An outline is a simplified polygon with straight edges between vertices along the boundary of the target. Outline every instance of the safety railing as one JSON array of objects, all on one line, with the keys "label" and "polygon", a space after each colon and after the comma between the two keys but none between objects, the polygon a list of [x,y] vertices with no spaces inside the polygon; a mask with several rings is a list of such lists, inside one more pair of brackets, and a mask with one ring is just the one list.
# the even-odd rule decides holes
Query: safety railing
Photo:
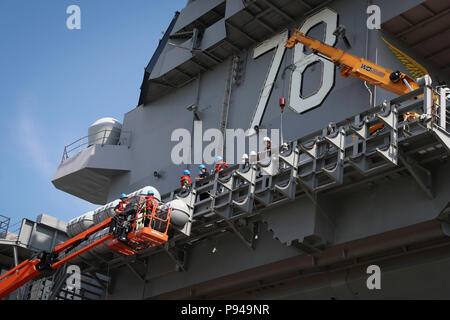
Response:
[{"label": "safety railing", "polygon": [[[118,139],[118,145],[130,146],[130,142],[131,132],[127,131],[123,131],[111,130],[105,129],[90,135],[81,138],[64,147],[62,162],[66,160],[76,153],[77,154],[82,151],[86,148],[92,145],[99,145],[104,146],[109,139]],[[94,139],[89,139],[93,137],[97,137]]]},{"label": "safety railing", "polygon": [[433,89],[434,103],[434,109],[433,107],[434,114],[435,124],[443,129],[448,132],[450,132],[450,111],[447,107],[447,105],[450,105],[450,89],[446,87],[438,87]]},{"label": "safety railing", "polygon": [[0,239],[4,239],[7,237],[8,233],[9,226],[10,222],[10,218],[6,217],[2,215],[0,215]]},{"label": "safety railing", "polygon": [[[243,214],[250,214],[256,208],[262,208],[287,199],[294,199],[305,188],[306,192],[316,192],[339,186],[376,173],[387,172],[404,161],[398,157],[411,159],[415,157],[424,163],[440,157],[449,149],[450,114],[447,105],[449,98],[450,89],[443,87],[432,88],[429,84],[405,95],[400,96],[363,112],[295,140],[284,143],[287,148],[275,156],[281,160],[275,162],[264,154],[259,154],[258,161],[232,166],[218,174],[214,174],[204,179],[196,180],[187,188],[180,188],[161,196],[165,202],[176,198],[183,199],[193,211],[193,216],[197,222],[212,218],[217,214],[226,219],[233,219]],[[275,167],[274,173],[268,173],[267,167]],[[352,179],[344,180],[344,175],[352,175]],[[382,128],[377,131],[371,130],[380,124]],[[206,226],[211,225],[210,220],[205,220]],[[297,181],[303,188],[296,188]],[[409,144],[414,140],[414,148]],[[415,116],[404,118],[407,114]],[[424,191],[430,192],[425,186]]]},{"label": "safety railing", "polygon": [[168,231],[169,225],[170,227],[171,209],[165,205],[159,206],[155,200],[155,204],[151,211],[147,208],[146,202],[138,211],[135,218],[130,221],[135,222],[133,225],[133,232],[138,232],[144,227],[149,227],[153,230],[155,230],[165,235]]}]

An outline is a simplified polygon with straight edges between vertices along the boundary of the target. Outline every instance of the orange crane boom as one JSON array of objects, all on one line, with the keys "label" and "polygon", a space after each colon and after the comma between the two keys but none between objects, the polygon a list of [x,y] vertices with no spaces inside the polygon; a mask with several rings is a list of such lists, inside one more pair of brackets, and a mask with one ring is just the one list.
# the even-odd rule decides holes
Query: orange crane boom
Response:
[{"label": "orange crane boom", "polygon": [[342,50],[325,44],[318,40],[312,39],[306,36],[300,30],[295,30],[294,34],[288,40],[285,45],[286,48],[293,49],[297,43],[301,43],[310,49],[314,53],[322,56],[332,62],[340,68],[340,72],[343,77],[353,76],[373,84],[398,95],[406,94],[419,88],[416,80],[403,73],[397,71],[393,71],[378,65],[367,60],[350,54]]}]

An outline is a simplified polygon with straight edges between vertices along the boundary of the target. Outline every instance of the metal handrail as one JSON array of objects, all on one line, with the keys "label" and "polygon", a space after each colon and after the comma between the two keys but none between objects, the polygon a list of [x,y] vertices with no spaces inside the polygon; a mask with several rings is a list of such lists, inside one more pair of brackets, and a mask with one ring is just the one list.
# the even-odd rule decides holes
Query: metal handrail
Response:
[{"label": "metal handrail", "polygon": [[[433,99],[434,107],[434,124],[440,127],[449,133],[450,130],[450,123],[449,119],[450,115],[450,111],[448,107],[447,109],[449,99],[447,98],[447,94],[449,94],[450,90],[446,87],[442,88],[437,88],[433,89],[433,95],[435,98]],[[442,99],[442,95],[444,95],[444,99]]]},{"label": "metal handrail", "polygon": [[9,226],[10,222],[10,218],[2,215],[0,215],[0,239],[3,239],[7,237],[8,233]]},{"label": "metal handrail", "polygon": [[[121,131],[120,133],[115,130],[111,129],[105,129],[95,133],[85,136],[75,141],[70,144],[65,146],[63,151],[62,162],[66,160],[70,157],[70,154],[77,150],[83,149],[83,147],[92,145],[97,144],[104,146],[106,141],[110,136],[107,136],[107,133],[117,132],[119,140],[119,145],[123,144],[120,138],[125,134],[130,134],[130,131]],[[90,137],[96,136],[103,133],[103,136],[95,139],[90,143],[89,140]],[[99,141],[102,143],[95,143]]]}]

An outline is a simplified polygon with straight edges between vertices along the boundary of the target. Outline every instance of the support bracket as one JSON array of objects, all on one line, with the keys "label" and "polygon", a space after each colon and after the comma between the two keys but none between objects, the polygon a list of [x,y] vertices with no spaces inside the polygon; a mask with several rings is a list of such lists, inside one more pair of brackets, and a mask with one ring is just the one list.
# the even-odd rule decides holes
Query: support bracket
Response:
[{"label": "support bracket", "polygon": [[125,264],[130,270],[140,281],[145,282],[145,276],[143,276],[134,268],[133,267],[128,261],[124,261]]},{"label": "support bracket", "polygon": [[232,176],[227,179],[218,178],[217,181],[220,185],[224,187],[230,191],[232,191],[233,190],[235,175],[233,174],[230,175]]},{"label": "support bracket", "polygon": [[399,154],[399,158],[408,171],[429,198],[432,199],[434,198],[434,194],[432,190],[432,176],[430,171],[423,167],[418,164],[417,161],[412,158],[401,152]]},{"label": "support bracket", "polygon": [[433,126],[433,132],[435,136],[442,144],[449,154],[450,154],[450,133],[447,133],[449,132],[443,130],[441,127]]},{"label": "support bracket", "polygon": [[255,241],[257,237],[257,224],[251,224],[248,226],[239,226],[238,223],[234,222],[235,221],[226,220],[226,221],[229,226],[233,231],[238,238],[247,246],[254,251],[255,247]]},{"label": "support bracket", "polygon": [[376,114],[376,117],[383,122],[385,126],[389,128],[391,133],[390,136],[389,146],[386,149],[382,150],[378,147],[376,150],[385,160],[395,165],[399,164],[398,163],[398,114],[397,110],[395,106],[389,106],[389,112],[386,116],[379,113]]},{"label": "support bracket", "polygon": [[250,214],[253,210],[253,206],[255,190],[256,178],[256,172],[257,170],[256,165],[251,165],[250,169],[246,172],[244,173],[237,171],[236,174],[243,179],[249,184],[248,193],[246,197],[243,201],[240,202],[233,200],[233,205],[239,208],[245,212]]},{"label": "support bracket", "polygon": [[322,168],[322,172],[323,172],[331,179],[337,184],[342,184],[344,179],[344,169],[345,147],[345,130],[341,127],[338,131],[336,135],[332,137],[326,136],[325,140],[336,148],[337,148],[338,152],[336,164],[334,168],[330,169]]},{"label": "support bracket", "polygon": [[311,158],[316,159],[318,158],[318,152],[319,154],[318,147],[318,140],[316,139],[313,143],[313,145],[311,146],[305,146],[305,145],[300,143],[299,146],[299,147],[304,153],[308,154]]},{"label": "support bracket", "polygon": [[280,153],[280,160],[281,160],[291,167],[291,174],[290,178],[288,182],[285,186],[281,186],[276,183],[274,187],[277,191],[286,196],[291,200],[295,199],[296,188],[298,171],[298,166],[300,154],[300,151],[297,145],[297,141],[294,141],[291,146],[292,152],[287,156],[282,156]]},{"label": "support bracket", "polygon": [[297,146],[297,142],[295,140],[292,144],[291,148],[292,150],[290,154],[286,156],[283,156],[281,153],[279,156],[280,160],[284,161],[286,164],[295,169],[299,168],[298,167],[298,163],[300,152]]},{"label": "support bracket", "polygon": [[187,254],[186,250],[175,247],[168,243],[164,244],[164,249],[172,260],[176,263],[176,267],[177,271],[183,271],[183,272],[187,270],[186,265],[187,258]]},{"label": "support bracket", "polygon": [[361,124],[356,124],[357,121],[355,121],[355,124],[351,124],[350,126],[350,130],[356,134],[359,137],[364,140],[364,141],[368,139],[369,135],[369,130],[368,125],[366,119],[364,119]]},{"label": "support bracket", "polygon": [[93,277],[99,284],[108,294],[112,294],[111,289],[108,285],[105,285],[104,281],[99,278],[98,277],[94,271],[88,271],[89,275]]}]

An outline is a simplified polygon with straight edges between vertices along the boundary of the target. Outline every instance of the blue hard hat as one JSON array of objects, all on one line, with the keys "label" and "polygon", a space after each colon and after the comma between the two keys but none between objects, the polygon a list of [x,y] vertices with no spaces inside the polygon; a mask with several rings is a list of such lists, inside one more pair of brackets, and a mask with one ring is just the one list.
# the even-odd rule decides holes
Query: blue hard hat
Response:
[{"label": "blue hard hat", "polygon": [[127,198],[127,195],[123,193],[122,193],[120,197],[120,199]]},{"label": "blue hard hat", "polygon": [[216,162],[222,161],[224,159],[220,156],[217,156],[216,158]]},{"label": "blue hard hat", "polygon": [[202,164],[199,166],[200,171],[201,170],[202,170],[206,168],[206,166]]},{"label": "blue hard hat", "polygon": [[184,170],[184,175],[190,175],[190,171],[188,170]]},{"label": "blue hard hat", "polygon": [[151,190],[150,189],[147,193],[147,195],[154,195],[154,192]]}]

